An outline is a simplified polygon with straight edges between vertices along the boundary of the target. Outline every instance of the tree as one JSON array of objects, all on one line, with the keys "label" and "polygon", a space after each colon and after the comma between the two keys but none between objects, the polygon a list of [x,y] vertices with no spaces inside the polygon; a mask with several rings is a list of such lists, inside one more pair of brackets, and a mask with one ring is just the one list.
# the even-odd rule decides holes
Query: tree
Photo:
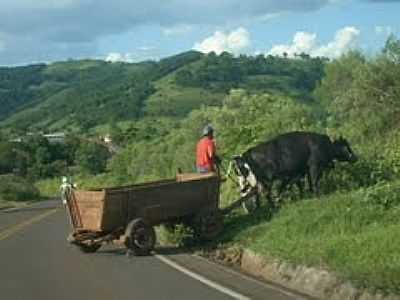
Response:
[{"label": "tree", "polygon": [[176,72],[175,79],[176,83],[182,86],[189,86],[194,85],[192,73],[188,70],[186,69],[182,69]]},{"label": "tree", "polygon": [[400,62],[400,40],[396,38],[392,33],[388,38],[385,44],[385,46],[383,50],[383,54],[392,61],[397,64],[399,64]]},{"label": "tree", "polygon": [[91,142],[85,142],[80,145],[77,151],[76,156],[76,164],[80,166],[82,170],[87,172],[91,174],[97,174],[105,171],[108,159],[110,155],[107,148],[103,145]]},{"label": "tree", "polygon": [[116,122],[117,121],[113,121],[109,123],[109,133],[111,138],[114,143],[118,144],[122,143],[124,139],[124,135],[123,132]]},{"label": "tree", "polygon": [[15,167],[16,152],[15,151],[13,144],[6,142],[0,142],[0,172],[1,174],[8,173],[12,172]]},{"label": "tree", "polygon": [[334,108],[338,105],[337,101],[340,101],[345,93],[347,93],[358,73],[360,68],[365,62],[364,56],[359,51],[352,51],[343,56],[338,59],[333,61],[325,66],[325,76],[314,92],[314,94],[321,104],[329,109],[330,107]]}]

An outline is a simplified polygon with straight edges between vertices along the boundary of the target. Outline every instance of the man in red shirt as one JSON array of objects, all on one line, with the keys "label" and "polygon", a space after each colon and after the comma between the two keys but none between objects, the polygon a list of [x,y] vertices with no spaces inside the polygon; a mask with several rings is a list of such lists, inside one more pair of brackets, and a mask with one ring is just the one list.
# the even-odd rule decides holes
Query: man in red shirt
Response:
[{"label": "man in red shirt", "polygon": [[207,125],[203,130],[203,134],[201,140],[197,143],[196,152],[196,163],[197,171],[201,173],[216,172],[216,165],[220,163],[220,158],[216,154],[216,148],[213,135],[214,131],[211,125]]}]

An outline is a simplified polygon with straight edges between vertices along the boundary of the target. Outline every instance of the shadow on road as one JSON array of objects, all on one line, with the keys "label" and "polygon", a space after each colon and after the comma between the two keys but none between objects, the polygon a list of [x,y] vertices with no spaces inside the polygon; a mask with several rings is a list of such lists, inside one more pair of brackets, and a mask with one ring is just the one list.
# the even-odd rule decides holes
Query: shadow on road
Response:
[{"label": "shadow on road", "polygon": [[158,247],[155,249],[155,253],[161,255],[169,256],[173,255],[186,254],[191,254],[197,249],[189,248],[191,249],[187,248],[169,247]]},{"label": "shadow on road", "polygon": [[108,256],[113,255],[117,256],[126,255],[127,249],[125,248],[114,248],[112,249],[101,249],[96,252],[96,255],[106,255]]}]

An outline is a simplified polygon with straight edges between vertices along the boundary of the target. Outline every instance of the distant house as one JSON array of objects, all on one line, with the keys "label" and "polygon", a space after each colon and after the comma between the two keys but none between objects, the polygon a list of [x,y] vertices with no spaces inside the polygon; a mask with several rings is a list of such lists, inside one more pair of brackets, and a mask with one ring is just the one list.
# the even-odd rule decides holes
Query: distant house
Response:
[{"label": "distant house", "polygon": [[40,135],[47,139],[49,142],[50,143],[64,143],[66,137],[65,133],[62,132],[56,133],[47,134],[39,133],[40,134],[28,132],[25,137],[17,137],[9,140],[10,142],[19,143],[20,143],[26,140],[28,138],[26,137],[31,137],[36,135]]},{"label": "distant house", "polygon": [[106,134],[102,139],[104,142],[108,144],[108,143],[112,143],[112,139],[110,135],[111,134]]},{"label": "distant house", "polygon": [[65,133],[61,132],[59,133],[43,134],[43,138],[44,136],[49,142],[50,143],[63,143],[65,140]]},{"label": "distant house", "polygon": [[23,141],[21,137],[17,137],[19,138],[10,139],[9,142],[16,143],[21,143]]}]

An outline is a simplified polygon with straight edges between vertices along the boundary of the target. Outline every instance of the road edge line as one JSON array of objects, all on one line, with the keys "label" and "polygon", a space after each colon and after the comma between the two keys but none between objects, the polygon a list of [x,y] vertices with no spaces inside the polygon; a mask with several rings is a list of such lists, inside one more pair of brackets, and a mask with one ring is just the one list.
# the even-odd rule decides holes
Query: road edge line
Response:
[{"label": "road edge line", "polygon": [[183,267],[162,255],[157,255],[156,253],[155,257],[166,264],[175,269],[196,280],[220,292],[230,296],[235,299],[242,300],[250,300],[251,298],[239,293],[232,290],[219,284],[204,277]]},{"label": "road edge line", "polygon": [[257,284],[265,286],[276,291],[284,294],[287,296],[303,300],[308,300],[315,299],[311,297],[311,296],[298,291],[293,290],[277,283],[270,281],[259,279],[255,276],[245,272],[230,268],[220,263],[206,258],[200,255],[196,254],[190,254],[195,258],[203,261],[221,269],[225,272],[238,276],[242,277]]}]

